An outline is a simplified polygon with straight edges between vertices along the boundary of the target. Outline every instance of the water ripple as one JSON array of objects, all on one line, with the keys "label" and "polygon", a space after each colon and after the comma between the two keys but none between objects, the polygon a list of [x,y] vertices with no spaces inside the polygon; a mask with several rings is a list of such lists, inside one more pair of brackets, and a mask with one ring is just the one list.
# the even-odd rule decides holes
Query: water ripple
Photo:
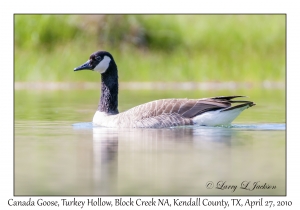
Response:
[{"label": "water ripple", "polygon": [[[274,130],[286,130],[286,124],[284,123],[266,123],[262,124],[234,124],[226,126],[217,126],[213,127],[207,126],[188,126],[172,127],[173,129],[185,127],[188,128],[193,128],[197,129],[201,128],[205,129],[222,128],[232,129],[239,130],[258,130],[263,131],[263,130],[267,131]],[[92,122],[80,122],[82,123],[78,123],[72,124],[73,128],[78,129],[90,129],[94,127]]]},{"label": "water ripple", "polygon": [[267,123],[263,124],[234,124],[230,127],[234,129],[251,130],[267,130],[265,131],[274,130],[286,130],[286,124],[284,123]]}]

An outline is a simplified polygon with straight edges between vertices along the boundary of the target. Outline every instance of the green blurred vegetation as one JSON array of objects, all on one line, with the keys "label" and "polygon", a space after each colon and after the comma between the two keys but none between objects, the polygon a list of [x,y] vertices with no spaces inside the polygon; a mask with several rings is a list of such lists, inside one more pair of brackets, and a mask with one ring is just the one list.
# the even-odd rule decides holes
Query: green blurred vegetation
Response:
[{"label": "green blurred vegetation", "polygon": [[118,65],[120,81],[193,81],[197,82],[208,81],[245,81],[258,82],[266,80],[277,81],[285,81],[285,63],[286,37],[285,15],[15,15],[15,81],[100,81],[95,72],[85,71],[74,73],[73,69],[87,60],[92,52],[102,49],[112,53]]}]

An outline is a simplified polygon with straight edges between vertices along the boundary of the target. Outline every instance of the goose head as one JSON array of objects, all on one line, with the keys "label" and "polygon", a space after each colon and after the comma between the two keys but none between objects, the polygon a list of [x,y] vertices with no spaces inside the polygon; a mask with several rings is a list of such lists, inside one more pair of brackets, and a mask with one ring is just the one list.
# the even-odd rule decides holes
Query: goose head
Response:
[{"label": "goose head", "polygon": [[114,60],[112,56],[109,52],[105,51],[98,51],[92,54],[91,54],[87,62],[75,68],[74,67],[74,71],[85,70],[89,70],[96,71],[102,74],[106,72],[113,63],[114,65]]}]

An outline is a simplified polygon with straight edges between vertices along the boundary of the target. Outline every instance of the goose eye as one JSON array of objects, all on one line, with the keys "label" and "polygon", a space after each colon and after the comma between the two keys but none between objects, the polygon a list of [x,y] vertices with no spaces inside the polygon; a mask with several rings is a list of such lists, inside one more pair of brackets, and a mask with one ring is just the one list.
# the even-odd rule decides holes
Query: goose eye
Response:
[{"label": "goose eye", "polygon": [[101,56],[97,56],[95,59],[99,61],[101,60]]}]

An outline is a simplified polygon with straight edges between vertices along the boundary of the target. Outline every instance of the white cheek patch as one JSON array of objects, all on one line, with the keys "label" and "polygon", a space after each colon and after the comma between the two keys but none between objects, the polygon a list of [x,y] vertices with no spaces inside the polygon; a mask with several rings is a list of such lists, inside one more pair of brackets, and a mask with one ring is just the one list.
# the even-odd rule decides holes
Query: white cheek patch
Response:
[{"label": "white cheek patch", "polygon": [[100,73],[104,73],[107,69],[109,66],[110,60],[111,62],[111,58],[107,57],[109,56],[104,56],[103,61],[102,59],[100,63],[99,61],[99,63],[94,69],[94,71],[96,71]]}]

